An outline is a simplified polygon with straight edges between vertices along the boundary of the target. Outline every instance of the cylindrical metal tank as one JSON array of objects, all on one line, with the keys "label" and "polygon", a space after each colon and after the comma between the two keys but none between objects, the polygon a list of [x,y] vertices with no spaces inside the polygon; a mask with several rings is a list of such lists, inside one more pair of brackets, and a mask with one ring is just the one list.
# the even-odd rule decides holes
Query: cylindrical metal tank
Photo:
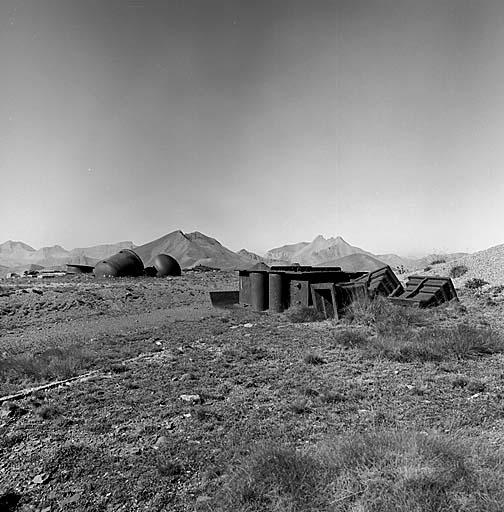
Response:
[{"label": "cylindrical metal tank", "polygon": [[94,268],[94,273],[96,277],[135,277],[143,275],[144,269],[143,263],[139,256],[132,250],[128,249],[123,249],[116,254],[105,260],[100,261]]},{"label": "cylindrical metal tank", "polygon": [[159,254],[154,258],[153,265],[157,271],[156,277],[175,276],[181,276],[181,268],[179,264],[176,259],[169,255],[165,254]]},{"label": "cylindrical metal tank", "polygon": [[257,311],[262,311],[268,309],[268,276],[267,272],[250,272],[251,288],[251,300],[253,309]]},{"label": "cylindrical metal tank", "polygon": [[284,309],[283,284],[283,275],[280,273],[269,273],[269,310],[272,312],[282,312]]}]

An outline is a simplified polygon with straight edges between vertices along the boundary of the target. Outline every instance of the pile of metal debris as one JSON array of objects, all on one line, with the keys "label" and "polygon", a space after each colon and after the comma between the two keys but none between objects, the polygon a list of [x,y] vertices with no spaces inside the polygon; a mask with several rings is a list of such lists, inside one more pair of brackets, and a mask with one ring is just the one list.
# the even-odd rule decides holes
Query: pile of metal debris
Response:
[{"label": "pile of metal debris", "polygon": [[383,296],[397,304],[424,307],[431,307],[453,299],[457,299],[457,294],[450,278],[436,277],[410,276],[405,289],[389,265],[371,272],[347,272],[338,267],[317,267],[294,265],[269,267],[262,262],[250,269],[239,271],[239,292],[211,292],[212,303],[216,306],[237,303],[250,306],[257,311],[281,312],[290,307],[297,306],[313,307],[327,318],[340,318],[352,302],[373,300],[376,296]]},{"label": "pile of metal debris", "polygon": [[181,268],[176,259],[166,254],[159,254],[154,258],[152,266],[144,268],[143,260],[131,249],[123,249],[116,254],[105,260],[98,262],[94,268],[94,273],[95,277],[137,277],[145,275],[151,277],[181,276]]}]

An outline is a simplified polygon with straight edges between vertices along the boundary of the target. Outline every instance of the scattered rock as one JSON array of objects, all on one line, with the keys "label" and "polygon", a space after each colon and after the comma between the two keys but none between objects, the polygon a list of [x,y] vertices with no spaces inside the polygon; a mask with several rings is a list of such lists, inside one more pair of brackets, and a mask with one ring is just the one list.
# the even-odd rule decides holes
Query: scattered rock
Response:
[{"label": "scattered rock", "polygon": [[246,328],[250,328],[254,327],[254,324],[250,323],[247,323],[243,324],[243,327]]},{"label": "scattered rock", "polygon": [[211,498],[210,496],[202,495],[197,498],[195,505],[195,510],[198,511],[206,510],[210,510]]},{"label": "scattered rock", "polygon": [[187,402],[193,403],[197,403],[201,402],[201,398],[200,395],[196,394],[182,394],[181,396],[180,394],[180,399]]},{"label": "scattered rock", "polygon": [[37,484],[42,484],[46,483],[49,479],[49,474],[45,473],[42,473],[37,475],[33,478],[32,483]]},{"label": "scattered rock", "polygon": [[81,496],[81,494],[80,493],[76,493],[71,496],[60,501],[59,504],[62,508],[63,507],[66,505],[72,504],[77,502],[80,500]]},{"label": "scattered rock", "polygon": [[156,441],[154,445],[153,446],[154,449],[158,450],[164,446],[168,444],[168,438],[165,436],[160,436]]},{"label": "scattered rock", "polygon": [[7,418],[19,417],[22,416],[28,412],[27,410],[22,408],[16,404],[8,401],[3,403],[0,412],[0,417]]}]

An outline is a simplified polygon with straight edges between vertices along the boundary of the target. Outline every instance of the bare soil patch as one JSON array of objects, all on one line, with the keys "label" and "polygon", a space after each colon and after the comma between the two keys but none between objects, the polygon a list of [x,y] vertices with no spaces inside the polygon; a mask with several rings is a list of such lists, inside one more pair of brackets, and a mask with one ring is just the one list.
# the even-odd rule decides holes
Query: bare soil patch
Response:
[{"label": "bare soil patch", "polygon": [[[3,404],[0,413],[0,498],[20,511],[75,511],[312,510],[415,510],[467,510],[498,510],[503,498],[499,483],[504,475],[501,450],[504,421],[504,357],[495,341],[503,337],[504,292],[460,289],[461,305],[450,304],[417,316],[399,313],[387,323],[378,313],[362,312],[346,322],[293,323],[288,316],[254,312],[242,307],[212,309],[207,291],[237,289],[237,278],[232,272],[188,273],[176,279],[121,279],[101,281],[87,278],[70,278],[41,283],[37,281],[0,282],[0,390],[2,395],[62,378],[96,371],[87,378]],[[480,332],[492,331],[497,350],[465,353],[430,359],[408,352],[409,357],[391,357],[391,348],[375,349],[384,340],[419,340],[429,329],[453,334],[462,325]]]}]

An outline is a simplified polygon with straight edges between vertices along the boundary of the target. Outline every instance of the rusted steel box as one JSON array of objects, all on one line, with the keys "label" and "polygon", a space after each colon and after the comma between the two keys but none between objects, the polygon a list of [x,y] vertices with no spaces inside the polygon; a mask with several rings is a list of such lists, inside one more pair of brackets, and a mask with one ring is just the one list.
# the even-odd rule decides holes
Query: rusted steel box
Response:
[{"label": "rusted steel box", "polygon": [[252,301],[251,290],[250,271],[241,270],[243,271],[239,271],[239,303],[246,305],[251,305]]},{"label": "rusted steel box", "polygon": [[210,293],[210,297],[213,307],[222,308],[230,307],[239,302],[239,291],[212,291],[208,293]]},{"label": "rusted steel box", "polygon": [[399,280],[390,267],[391,266],[385,266],[381,268],[364,275],[355,281],[361,283],[365,281],[370,297],[374,297],[377,295],[381,295],[387,297],[393,293],[402,293],[403,288]]},{"label": "rusted steel box", "polygon": [[284,272],[285,281],[289,284],[287,288],[289,295],[286,300],[287,304],[291,307],[296,305],[309,306],[313,305],[312,296],[310,290],[310,285],[320,283],[334,283],[349,282],[349,273],[338,270],[326,270],[320,271],[318,267],[313,267],[312,271],[302,272]]},{"label": "rusted steel box", "polygon": [[310,285],[310,288],[313,304],[316,310],[323,314],[325,318],[339,318],[339,311],[338,313],[339,306],[334,283],[316,283]]},{"label": "rusted steel box", "polygon": [[307,306],[311,305],[311,299],[310,292],[309,281],[305,280],[290,280],[289,287],[289,306]]},{"label": "rusted steel box", "polygon": [[457,294],[451,279],[446,277],[412,275],[408,277],[405,290],[401,293],[394,293],[389,298],[393,303],[403,305],[415,305],[421,307],[429,307],[436,306],[440,304],[454,299],[458,299]]},{"label": "rusted steel box", "polygon": [[340,315],[344,313],[347,307],[354,302],[367,302],[369,299],[369,293],[368,288],[365,283],[353,282],[349,283],[342,283],[335,286],[337,294],[340,312]]}]

